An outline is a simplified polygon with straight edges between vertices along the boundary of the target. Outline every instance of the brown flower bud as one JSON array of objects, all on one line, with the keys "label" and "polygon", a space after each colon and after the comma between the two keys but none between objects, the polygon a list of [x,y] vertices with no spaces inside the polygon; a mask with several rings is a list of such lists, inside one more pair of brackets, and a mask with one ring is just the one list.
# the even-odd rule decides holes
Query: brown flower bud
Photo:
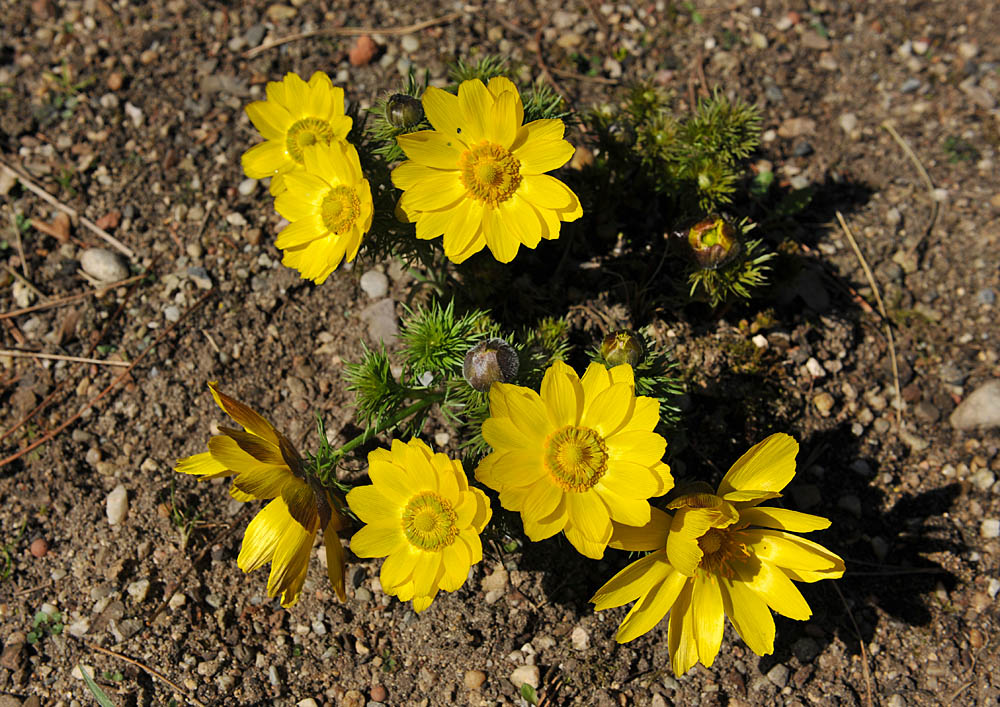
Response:
[{"label": "brown flower bud", "polygon": [[391,96],[385,106],[385,117],[391,125],[397,128],[412,128],[421,122],[425,116],[420,100],[408,95],[398,93]]},{"label": "brown flower bud", "polygon": [[606,336],[601,343],[600,350],[601,355],[607,364],[613,366],[628,364],[633,367],[642,362],[645,352],[641,337],[629,330],[621,329]]},{"label": "brown flower bud", "polygon": [[463,376],[470,386],[481,392],[488,392],[494,382],[508,383],[516,378],[519,367],[519,361],[517,353],[505,340],[494,338],[482,341],[470,349],[466,355],[463,366]]},{"label": "brown flower bud", "polygon": [[723,217],[715,215],[705,219],[692,226],[688,233],[688,241],[695,261],[702,269],[715,269],[729,261],[739,253],[741,248],[735,227]]}]

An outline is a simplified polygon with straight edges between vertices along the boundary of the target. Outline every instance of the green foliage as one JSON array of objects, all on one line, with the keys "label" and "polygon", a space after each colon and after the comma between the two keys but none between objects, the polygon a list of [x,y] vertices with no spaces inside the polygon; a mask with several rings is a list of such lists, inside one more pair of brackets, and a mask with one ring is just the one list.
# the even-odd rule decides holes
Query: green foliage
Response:
[{"label": "green foliage", "polygon": [[60,612],[55,611],[50,614],[44,611],[37,611],[34,617],[32,630],[27,634],[26,641],[30,644],[34,644],[48,636],[60,635],[64,629],[63,618]]},{"label": "green foliage", "polygon": [[528,703],[532,705],[539,705],[539,700],[536,689],[531,685],[527,683],[523,683],[520,688],[520,696]]},{"label": "green foliage", "polygon": [[487,84],[492,77],[503,76],[510,78],[510,71],[508,61],[503,57],[496,55],[485,55],[471,65],[460,58],[449,68],[449,78],[456,87],[464,81],[478,79]]},{"label": "green foliage", "polygon": [[26,519],[23,519],[13,539],[0,545],[0,558],[2,558],[2,566],[0,566],[0,582],[6,580],[12,573],[14,561],[13,554],[16,546],[23,536],[27,525]]},{"label": "green foliage", "polygon": [[[82,675],[86,685],[101,707],[115,707],[113,703],[108,696],[96,683],[87,671],[82,665],[78,664],[78,669]],[[122,674],[116,673],[120,676]]]},{"label": "green foliage", "polygon": [[765,248],[761,239],[745,241],[741,254],[726,264],[716,269],[701,268],[693,267],[688,276],[691,298],[706,300],[713,308],[737,298],[750,299],[753,295],[752,291],[767,284],[767,275],[771,267],[765,264],[775,257],[775,253]]},{"label": "green foliage", "polygon": [[405,159],[405,155],[397,143],[396,138],[401,135],[432,128],[425,117],[417,123],[406,126],[398,126],[393,124],[387,111],[391,97],[397,93],[418,99],[426,89],[430,73],[425,71],[422,80],[417,81],[412,66],[407,77],[406,85],[401,90],[385,94],[368,113],[370,120],[366,125],[366,135],[373,143],[370,147],[371,153],[380,157],[386,164]]}]

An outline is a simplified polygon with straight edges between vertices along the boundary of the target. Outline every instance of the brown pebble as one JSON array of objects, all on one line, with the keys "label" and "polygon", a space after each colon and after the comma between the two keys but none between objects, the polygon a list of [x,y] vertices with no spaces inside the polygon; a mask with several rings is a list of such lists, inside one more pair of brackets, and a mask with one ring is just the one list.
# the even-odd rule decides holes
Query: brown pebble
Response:
[{"label": "brown pebble", "polygon": [[376,55],[378,48],[371,36],[367,35],[361,35],[357,39],[354,45],[349,52],[349,60],[352,66],[363,66],[368,64]]},{"label": "brown pebble", "polygon": [[151,64],[157,60],[158,56],[158,52],[154,49],[147,49],[140,54],[139,60],[141,64],[146,65]]},{"label": "brown pebble", "polygon": [[123,75],[119,72],[115,71],[108,76],[107,83],[108,90],[117,91],[122,88],[124,81]]},{"label": "brown pebble", "polygon": [[43,538],[35,538],[30,545],[30,551],[33,556],[37,558],[43,557],[47,554],[49,547],[48,542]]},{"label": "brown pebble", "polygon": [[387,691],[385,687],[381,685],[376,685],[371,688],[370,692],[370,696],[373,701],[378,702],[384,702],[387,696]]},{"label": "brown pebble", "polygon": [[121,216],[120,212],[116,210],[112,210],[103,215],[96,221],[96,225],[101,228],[107,230],[114,230],[119,224],[121,220]]},{"label": "brown pebble", "polygon": [[466,688],[469,690],[477,690],[486,681],[486,676],[483,672],[476,670],[470,670],[465,672],[463,680]]}]

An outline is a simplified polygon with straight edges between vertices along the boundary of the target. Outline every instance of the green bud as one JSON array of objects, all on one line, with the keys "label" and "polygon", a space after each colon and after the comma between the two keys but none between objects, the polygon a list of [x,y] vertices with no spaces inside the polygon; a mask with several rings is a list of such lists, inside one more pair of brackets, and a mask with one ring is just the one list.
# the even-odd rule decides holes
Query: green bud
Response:
[{"label": "green bud", "polygon": [[481,392],[488,392],[493,383],[498,382],[508,383],[516,378],[519,367],[519,361],[517,353],[505,340],[494,338],[479,343],[470,349],[466,355],[463,366],[463,376],[470,386]]},{"label": "green bud", "polygon": [[645,354],[644,348],[641,338],[632,331],[623,329],[614,332],[606,336],[601,343],[600,350],[601,355],[606,362],[612,366],[627,364],[634,367],[641,363]]},{"label": "green bud", "polygon": [[741,248],[735,227],[723,217],[715,215],[702,220],[690,228],[688,235],[688,242],[691,248],[693,258],[700,267],[706,269],[716,269],[740,253]]},{"label": "green bud", "polygon": [[412,128],[421,122],[425,116],[420,100],[408,95],[398,93],[391,96],[385,106],[385,117],[391,125],[397,128]]}]

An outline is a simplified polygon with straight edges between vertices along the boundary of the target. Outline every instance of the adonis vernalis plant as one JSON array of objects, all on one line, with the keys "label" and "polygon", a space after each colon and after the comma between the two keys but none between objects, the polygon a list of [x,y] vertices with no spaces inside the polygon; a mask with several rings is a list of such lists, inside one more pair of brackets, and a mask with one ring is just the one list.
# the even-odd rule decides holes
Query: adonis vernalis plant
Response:
[{"label": "adonis vernalis plant", "polygon": [[654,510],[650,523],[640,529],[616,525],[610,545],[618,549],[653,552],[625,568],[598,590],[591,600],[598,611],[636,602],[621,624],[615,638],[624,644],[651,630],[669,611],[668,646],[673,671],[680,676],[699,662],[711,666],[721,646],[726,615],[751,650],[760,655],[773,653],[775,626],[770,610],[799,621],[810,618],[812,611],[792,581],[810,582],[841,577],[844,571],[843,559],[819,545],[791,533],[826,529],[831,523],[825,518],[785,509],[757,505],[776,496],[794,477],[798,444],[787,434],[774,434],[750,449],[729,470],[715,493],[695,487],[674,498],[667,506],[674,514]]}]

